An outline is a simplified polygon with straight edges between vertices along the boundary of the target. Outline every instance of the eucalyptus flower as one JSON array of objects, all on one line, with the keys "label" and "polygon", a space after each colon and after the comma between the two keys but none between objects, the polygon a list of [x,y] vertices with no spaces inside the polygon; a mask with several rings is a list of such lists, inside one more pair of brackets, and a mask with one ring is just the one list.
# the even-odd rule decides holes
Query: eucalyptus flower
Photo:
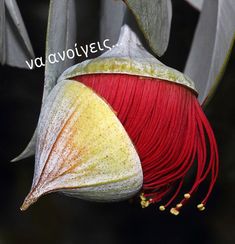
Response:
[{"label": "eucalyptus flower", "polygon": [[[142,207],[147,207],[152,204],[157,204],[162,212],[169,206],[171,214],[178,215],[181,209],[209,178],[208,190],[196,207],[203,211],[215,184],[218,175],[219,163],[218,149],[213,131],[201,107],[218,80],[235,33],[223,28],[226,24],[231,27],[230,19],[223,13],[234,14],[235,8],[231,1],[209,0],[201,5],[201,1],[192,1],[202,12],[184,74],[162,63],[145,48],[136,32],[131,29],[128,22],[123,24],[118,41],[115,47],[96,58],[86,60],[70,67],[68,63],[53,66],[47,62],[45,73],[45,85],[42,109],[37,129],[31,142],[27,148],[16,160],[31,155],[36,147],[35,170],[31,190],[20,209],[25,210],[41,196],[51,192],[60,192],[87,200],[100,201],[117,201],[138,196]],[[138,24],[152,51],[159,56],[165,52],[169,38],[171,18],[171,1],[158,1],[157,6],[153,0],[147,2],[126,0],[125,2],[136,18]],[[66,38],[70,32],[74,34],[74,1],[51,1],[48,28],[47,54],[70,46],[75,37]],[[201,42],[200,33],[212,26],[222,30],[222,34],[217,32],[207,38],[214,41],[208,44],[212,46],[204,60],[198,60],[197,50],[201,53],[205,48]],[[62,28],[62,32],[56,33],[57,19],[52,17],[63,15],[65,7],[70,14],[58,20]],[[216,21],[205,22],[208,11]],[[106,10],[107,20],[115,12]],[[221,49],[217,49],[224,39],[228,40]],[[191,186],[187,181],[188,176],[194,177]],[[104,1],[109,8],[117,3]],[[123,17],[122,6],[117,12]],[[200,63],[206,63],[204,73]],[[162,15],[153,15],[154,11]]]},{"label": "eucalyptus flower", "polygon": [[166,66],[145,50],[137,36],[127,25],[123,25],[120,38],[115,48],[105,53],[96,59],[88,60],[73,66],[63,73],[59,80],[68,79],[76,80],[90,87],[109,103],[116,113],[134,144],[139,155],[144,176],[142,190],[140,194],[142,207],[146,207],[150,204],[164,202],[160,207],[161,211],[169,206],[178,196],[188,174],[197,164],[197,169],[193,185],[175,207],[170,210],[174,214],[178,214],[179,209],[194,194],[206,178],[211,178],[208,192],[199,205],[199,210],[203,210],[214,185],[218,174],[218,151],[213,132],[207,120],[197,99],[197,92],[194,82],[188,77],[176,70]]}]

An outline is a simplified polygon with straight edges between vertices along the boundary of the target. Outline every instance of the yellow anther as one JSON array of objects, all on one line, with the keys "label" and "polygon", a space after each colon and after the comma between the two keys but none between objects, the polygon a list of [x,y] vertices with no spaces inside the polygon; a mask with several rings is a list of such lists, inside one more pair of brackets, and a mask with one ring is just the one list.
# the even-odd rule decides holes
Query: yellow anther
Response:
[{"label": "yellow anther", "polygon": [[197,207],[199,210],[200,211],[201,211],[205,210],[205,208],[204,204],[200,203],[202,204],[198,204]]},{"label": "yellow anther", "polygon": [[197,207],[198,209],[199,207],[199,209],[204,207],[205,206],[201,203],[202,204],[198,204]]},{"label": "yellow anther", "polygon": [[176,205],[177,208],[181,208],[183,206],[182,203],[180,203]]},{"label": "yellow anther", "polygon": [[142,200],[141,203],[142,208],[144,208],[148,207],[150,203],[148,202],[150,201]]},{"label": "yellow anther", "polygon": [[162,205],[160,206],[159,207],[160,212],[161,211],[165,211],[165,207]]},{"label": "yellow anther", "polygon": [[143,201],[147,200],[146,199],[144,196],[144,193],[141,193],[140,195],[140,199]]},{"label": "yellow anther", "polygon": [[186,193],[185,195],[184,193],[184,198],[187,199],[188,199],[192,196],[188,193]]},{"label": "yellow anther", "polygon": [[179,211],[177,209],[173,208],[171,208],[170,213],[176,216],[179,215]]},{"label": "yellow anther", "polygon": [[141,201],[140,203],[142,208],[145,208],[145,201]]},{"label": "yellow anther", "polygon": [[145,207],[147,207],[151,204],[150,203],[149,201],[145,201]]}]

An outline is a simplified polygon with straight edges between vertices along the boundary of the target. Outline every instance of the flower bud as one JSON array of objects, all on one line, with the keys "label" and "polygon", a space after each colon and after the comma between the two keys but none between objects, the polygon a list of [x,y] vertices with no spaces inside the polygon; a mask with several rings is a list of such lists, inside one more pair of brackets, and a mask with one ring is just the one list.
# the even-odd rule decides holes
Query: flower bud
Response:
[{"label": "flower bud", "polygon": [[97,201],[118,201],[129,198],[136,194],[142,186],[143,177],[142,170],[139,158],[133,145],[125,130],[114,113],[105,101],[84,85],[76,81],[70,80],[65,80],[55,86],[43,106],[39,121],[35,168],[32,187],[21,208],[24,211],[42,195],[51,192],[62,192],[69,195],[83,199]]}]

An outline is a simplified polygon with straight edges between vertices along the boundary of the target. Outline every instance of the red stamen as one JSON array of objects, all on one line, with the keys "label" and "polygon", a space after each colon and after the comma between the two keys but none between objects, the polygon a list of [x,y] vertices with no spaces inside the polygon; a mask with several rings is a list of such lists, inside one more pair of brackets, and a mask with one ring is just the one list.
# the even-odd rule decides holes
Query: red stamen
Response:
[{"label": "red stamen", "polygon": [[151,203],[158,202],[167,197],[175,188],[175,192],[164,206],[165,208],[172,203],[177,197],[181,189],[187,175],[191,168],[197,165],[197,171],[193,185],[184,199],[174,208],[173,212],[178,210],[198,188],[201,183],[211,174],[211,179],[208,191],[199,208],[203,209],[210,195],[218,174],[218,152],[216,142],[211,127],[200,106],[194,93],[186,87],[170,82],[157,79],[121,74],[95,74],[75,77],[75,80],[79,81],[92,88],[98,94],[106,100],[117,113],[118,117],[124,126],[135,146],[141,159],[144,177],[143,189],[144,197],[150,200]]}]

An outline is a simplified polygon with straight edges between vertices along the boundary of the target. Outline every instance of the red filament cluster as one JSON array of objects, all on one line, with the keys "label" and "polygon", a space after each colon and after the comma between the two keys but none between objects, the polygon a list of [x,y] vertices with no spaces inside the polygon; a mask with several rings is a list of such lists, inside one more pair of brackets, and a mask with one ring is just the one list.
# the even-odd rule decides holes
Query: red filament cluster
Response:
[{"label": "red filament cluster", "polygon": [[189,89],[183,86],[167,81],[156,79],[124,74],[93,74],[91,75],[84,75],[72,78],[83,83],[92,89],[109,103],[122,123],[134,144],[141,160],[144,178],[142,200],[144,199],[149,203],[164,201],[166,203],[159,207],[162,211],[173,202],[179,195],[187,177],[191,169],[195,169],[194,181],[188,191],[177,205],[172,209],[172,213],[177,215],[178,211],[190,197],[190,196],[196,192],[199,186],[206,178],[210,179],[208,191],[204,198],[198,206],[199,210],[203,210],[214,185],[218,174],[218,151],[214,135],[210,125],[194,93]]}]

